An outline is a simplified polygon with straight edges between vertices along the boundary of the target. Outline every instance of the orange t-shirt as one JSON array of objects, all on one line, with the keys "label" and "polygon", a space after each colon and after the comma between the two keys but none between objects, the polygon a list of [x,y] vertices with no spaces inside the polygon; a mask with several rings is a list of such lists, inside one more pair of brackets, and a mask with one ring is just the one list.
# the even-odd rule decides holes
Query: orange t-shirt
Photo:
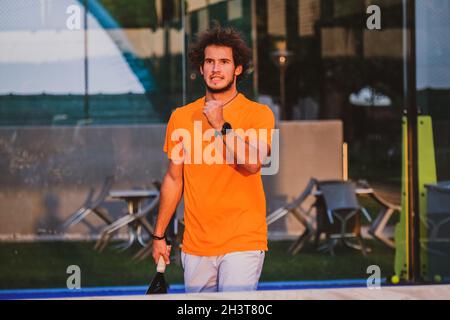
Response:
[{"label": "orange t-shirt", "polygon": [[[216,151],[211,152],[211,143],[216,137],[204,137],[205,131],[214,132],[203,113],[203,107],[205,103],[205,96],[190,104],[176,109],[172,114],[167,126],[164,150],[172,161],[177,160],[182,156],[184,164],[183,171],[184,182],[185,228],[183,239],[183,249],[185,253],[202,256],[210,256],[221,255],[236,251],[259,250],[267,250],[266,201],[260,171],[254,174],[249,173],[234,163],[228,163],[225,156],[227,149],[220,139],[216,140],[223,146],[222,155],[224,161],[212,163],[203,156],[203,152],[216,156]],[[258,133],[258,140],[265,141],[270,147],[271,141],[271,131],[274,127],[274,117],[272,112],[268,107],[249,100],[241,93],[223,108],[224,120],[232,125],[233,130],[240,129],[246,130],[253,129]],[[267,135],[261,134],[259,129],[266,129]],[[222,154],[217,150],[217,155]]]}]

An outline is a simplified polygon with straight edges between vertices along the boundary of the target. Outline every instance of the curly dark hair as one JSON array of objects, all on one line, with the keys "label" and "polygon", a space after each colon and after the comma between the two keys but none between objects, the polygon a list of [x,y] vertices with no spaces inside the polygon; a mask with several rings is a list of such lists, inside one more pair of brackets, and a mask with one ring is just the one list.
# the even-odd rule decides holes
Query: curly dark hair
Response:
[{"label": "curly dark hair", "polygon": [[196,43],[190,44],[188,56],[191,63],[198,70],[204,64],[205,52],[206,47],[213,45],[229,47],[232,49],[234,63],[236,67],[242,65],[243,69],[242,73],[237,77],[237,81],[241,81],[251,67],[252,50],[247,45],[241,33],[231,27],[222,28],[220,25],[216,25],[216,26],[197,35]]}]

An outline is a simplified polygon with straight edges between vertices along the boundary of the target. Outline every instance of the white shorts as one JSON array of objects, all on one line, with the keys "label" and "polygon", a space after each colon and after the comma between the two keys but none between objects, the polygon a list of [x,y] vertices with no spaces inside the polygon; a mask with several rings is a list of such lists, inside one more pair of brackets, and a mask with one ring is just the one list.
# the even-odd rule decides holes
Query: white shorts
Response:
[{"label": "white shorts", "polygon": [[249,291],[256,290],[261,273],[265,255],[265,251],[260,250],[250,251],[234,252],[218,256],[197,256],[181,252],[181,259],[184,272],[185,291],[188,293],[205,292],[245,291]]}]

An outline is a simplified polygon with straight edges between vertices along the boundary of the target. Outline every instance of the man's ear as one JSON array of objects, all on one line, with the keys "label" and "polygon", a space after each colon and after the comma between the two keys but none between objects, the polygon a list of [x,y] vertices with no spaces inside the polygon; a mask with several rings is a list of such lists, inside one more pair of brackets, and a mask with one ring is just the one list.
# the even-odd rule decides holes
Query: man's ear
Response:
[{"label": "man's ear", "polygon": [[243,66],[241,65],[240,65],[236,67],[235,70],[235,76],[238,76],[242,74],[243,70]]},{"label": "man's ear", "polygon": [[204,74],[203,71],[203,67],[201,64],[200,68],[200,72],[202,76]]}]

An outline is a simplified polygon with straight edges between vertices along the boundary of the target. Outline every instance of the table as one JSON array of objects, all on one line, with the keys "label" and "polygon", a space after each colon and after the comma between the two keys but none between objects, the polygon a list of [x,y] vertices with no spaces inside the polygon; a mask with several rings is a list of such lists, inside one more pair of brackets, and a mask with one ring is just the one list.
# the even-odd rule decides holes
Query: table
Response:
[{"label": "table", "polygon": [[[158,190],[112,190],[109,194],[109,198],[124,200],[127,204],[127,215],[118,219],[102,231],[102,235],[96,245],[96,249],[101,250],[105,247],[112,234],[112,233],[125,226],[129,227],[128,228],[129,241],[118,246],[124,250],[132,246],[136,239],[144,247],[146,244],[142,236],[142,228],[146,229],[147,233],[153,234],[153,227],[145,218],[146,214],[155,208],[159,202],[159,198],[160,194]],[[149,204],[142,208],[142,203],[147,199],[153,199]]]}]

